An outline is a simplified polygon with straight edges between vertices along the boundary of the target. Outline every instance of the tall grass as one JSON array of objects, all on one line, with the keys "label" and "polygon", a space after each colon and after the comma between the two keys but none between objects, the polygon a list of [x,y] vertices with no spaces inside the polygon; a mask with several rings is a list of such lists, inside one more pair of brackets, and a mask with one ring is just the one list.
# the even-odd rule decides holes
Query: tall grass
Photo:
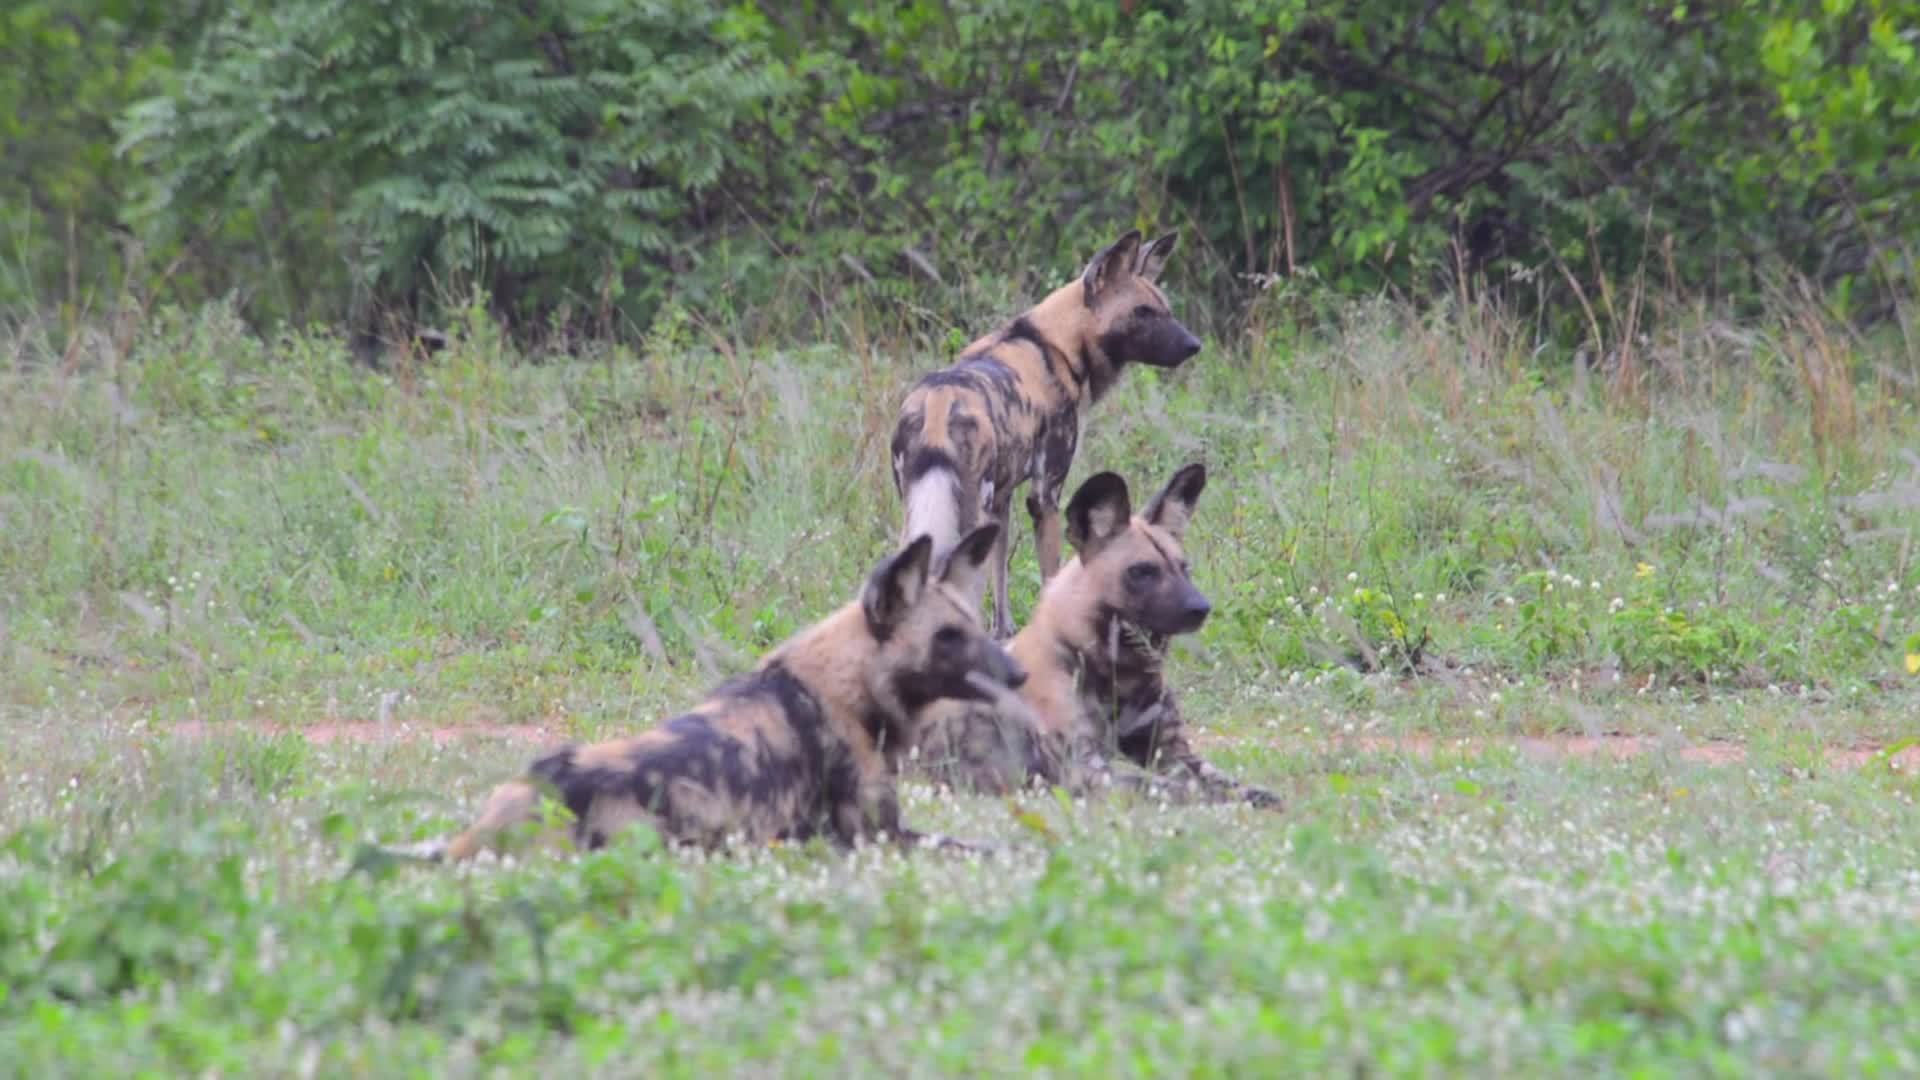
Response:
[{"label": "tall grass", "polygon": [[[396,702],[438,718],[625,722],[684,697],[850,596],[898,528],[885,451],[902,388],[1017,304],[1015,289],[977,282],[956,293],[957,317],[850,300],[803,345],[791,321],[752,316],[721,324],[675,309],[629,340],[515,348],[475,303],[441,350],[369,368],[321,330],[251,336],[229,310],[159,311],[135,327],[60,340],[30,324],[13,328],[0,378],[0,579],[4,701],[39,708],[75,695],[166,717],[305,719],[367,717]],[[1920,517],[1920,431],[1906,345],[1860,338],[1804,295],[1784,294],[1767,317],[1733,324],[1701,304],[1609,298],[1591,306],[1584,344],[1566,350],[1482,291],[1433,307],[1276,293],[1180,372],[1133,371],[1095,412],[1072,480],[1113,468],[1146,487],[1193,459],[1213,470],[1192,541],[1200,582],[1217,604],[1182,678],[1216,703],[1321,671],[1441,678],[1463,669],[1608,687],[1792,687],[1867,692],[1899,685],[1906,637],[1920,628],[1910,536]],[[1030,609],[1037,579],[1025,522],[1016,522],[1015,618]]]}]

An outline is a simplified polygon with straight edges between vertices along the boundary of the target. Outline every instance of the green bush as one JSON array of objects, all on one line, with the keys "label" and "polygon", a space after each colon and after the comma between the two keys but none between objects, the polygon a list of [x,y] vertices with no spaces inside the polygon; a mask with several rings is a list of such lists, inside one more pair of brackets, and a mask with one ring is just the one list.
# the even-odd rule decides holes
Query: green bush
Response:
[{"label": "green bush", "polygon": [[[287,290],[273,307],[302,316],[344,318],[340,302],[370,297],[416,309],[436,301],[434,283],[476,282],[508,310],[550,310],[564,299],[589,309],[617,301],[625,285],[666,279],[636,271],[643,263],[678,274],[697,270],[704,245],[692,243],[691,228],[723,229],[717,184],[742,180],[758,170],[764,153],[740,128],[783,86],[783,73],[764,56],[760,19],[687,0],[568,0],[512,6],[464,0],[393,6],[342,0],[289,4],[234,3],[208,33],[194,62],[168,80],[161,94],[129,110],[121,147],[143,166],[142,199],[132,212],[168,242],[218,237],[208,218],[223,211],[246,219],[222,278],[236,284],[255,274]],[[311,296],[291,291],[314,268],[335,268]]]},{"label": "green bush", "polygon": [[122,111],[150,89],[153,78],[176,64],[178,46],[190,38],[211,5],[196,0],[170,5],[141,0],[15,0],[0,17],[0,313],[65,305],[71,322],[85,303],[99,306],[122,281],[125,234],[118,227],[132,174],[114,155],[113,124]]},{"label": "green bush", "polygon": [[[1304,279],[1347,290],[1450,288],[1463,268],[1557,313],[1559,334],[1630,342],[1643,284],[1750,299],[1782,271],[1809,275],[1850,315],[1877,319],[1911,289],[1920,147],[1920,60],[1899,3],[1588,6],[1278,0],[1069,0],[1037,8],[1004,0],[893,5],[544,0],[512,6],[465,0],[396,6],[353,0],[238,1],[198,8],[93,0],[93,34],[35,2],[0,20],[0,54],[24,74],[0,77],[0,115],[12,114],[3,175],[31,195],[0,197],[15,242],[0,302],[75,300],[72,265],[119,251],[108,227],[123,220],[145,254],[133,284],[190,301],[237,292],[252,319],[372,323],[381,312],[432,313],[479,285],[527,332],[567,323],[608,330],[624,315],[646,322],[669,295],[696,310],[824,310],[823,283],[858,283],[896,299],[912,289],[1006,275],[1053,280],[1124,223],[1177,226],[1192,239],[1175,272],[1232,311],[1279,280]],[[113,158],[107,129],[119,119],[121,157]]]}]

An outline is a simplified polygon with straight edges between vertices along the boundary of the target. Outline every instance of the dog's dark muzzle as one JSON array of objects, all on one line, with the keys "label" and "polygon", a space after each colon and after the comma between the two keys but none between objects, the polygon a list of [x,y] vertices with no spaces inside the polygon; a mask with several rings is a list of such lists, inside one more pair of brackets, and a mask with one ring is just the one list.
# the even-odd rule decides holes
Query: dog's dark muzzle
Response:
[{"label": "dog's dark muzzle", "polygon": [[1155,330],[1148,353],[1154,366],[1173,368],[1180,366],[1202,350],[1202,342],[1183,325],[1166,319]]},{"label": "dog's dark muzzle", "polygon": [[994,680],[1011,689],[1018,689],[1028,680],[1028,672],[1003,649],[997,646],[991,646],[984,669]]},{"label": "dog's dark muzzle", "polygon": [[1196,631],[1202,627],[1211,613],[1211,605],[1207,598],[1196,588],[1188,584],[1178,602],[1178,607],[1173,620],[1174,626],[1173,633],[1188,633]]}]

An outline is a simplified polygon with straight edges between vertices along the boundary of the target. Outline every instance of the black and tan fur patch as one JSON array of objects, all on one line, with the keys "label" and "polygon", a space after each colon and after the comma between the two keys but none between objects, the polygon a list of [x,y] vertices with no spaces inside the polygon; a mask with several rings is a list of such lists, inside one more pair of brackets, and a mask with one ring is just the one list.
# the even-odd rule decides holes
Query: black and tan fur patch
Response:
[{"label": "black and tan fur patch", "polygon": [[1178,238],[1171,232],[1144,246],[1134,230],[1095,256],[1080,276],[1005,325],[968,346],[953,364],[916,382],[903,402],[892,443],[892,476],[904,503],[903,540],[930,534],[940,552],[984,519],[1003,525],[992,571],[995,635],[1003,639],[1013,632],[1006,579],[1011,537],[1011,504],[1015,489],[1030,484],[1027,500],[1043,581],[1057,573],[1061,559],[1059,498],[1079,443],[1087,409],[1105,395],[1129,364],[1176,368],[1200,350],[1202,342],[1174,318],[1157,280]]},{"label": "black and tan fur patch", "polygon": [[994,702],[952,703],[936,708],[923,726],[917,757],[921,768],[957,787],[1000,794],[1035,780],[1081,792],[1116,783],[1177,797],[1244,800],[1261,806],[1279,806],[1277,795],[1230,779],[1192,750],[1175,696],[1165,680],[1164,660],[1171,637],[1199,629],[1211,606],[1194,584],[1181,542],[1206,479],[1203,465],[1182,467],[1139,515],[1133,514],[1125,481],[1111,472],[1088,478],[1066,509],[1067,531],[1077,555],[1044,589],[1032,619],[1010,642],[1010,652],[1029,674],[1024,686]]}]

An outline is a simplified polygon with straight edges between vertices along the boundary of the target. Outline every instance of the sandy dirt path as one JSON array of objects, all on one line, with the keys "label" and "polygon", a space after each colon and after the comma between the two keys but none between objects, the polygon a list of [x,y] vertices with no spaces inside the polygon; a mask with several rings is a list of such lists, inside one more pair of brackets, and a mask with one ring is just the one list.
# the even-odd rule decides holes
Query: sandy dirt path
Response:
[{"label": "sandy dirt path", "polygon": [[[1275,742],[1295,750],[1317,746],[1348,749],[1364,753],[1430,756],[1439,753],[1473,753],[1509,745],[1525,756],[1538,759],[1602,757],[1619,760],[1664,752],[1684,761],[1715,765],[1735,765],[1747,760],[1747,748],[1737,743],[1722,741],[1686,743],[1645,735],[1571,735],[1449,738],[1426,735],[1342,735],[1315,742],[1303,737],[1285,737]],[[317,745],[428,742],[441,746],[472,739],[520,742],[536,749],[568,742],[568,735],[546,726],[485,724],[418,726],[403,723],[335,722],[296,726],[176,724],[165,729],[171,735],[188,738],[240,733],[294,733]],[[1823,750],[1828,763],[1841,768],[1858,768],[1878,761],[1900,771],[1920,770],[1920,742],[1900,746],[1891,754],[1879,746],[1834,746]],[[1198,747],[1241,747],[1258,741],[1252,737],[1198,733],[1194,739]]]}]

